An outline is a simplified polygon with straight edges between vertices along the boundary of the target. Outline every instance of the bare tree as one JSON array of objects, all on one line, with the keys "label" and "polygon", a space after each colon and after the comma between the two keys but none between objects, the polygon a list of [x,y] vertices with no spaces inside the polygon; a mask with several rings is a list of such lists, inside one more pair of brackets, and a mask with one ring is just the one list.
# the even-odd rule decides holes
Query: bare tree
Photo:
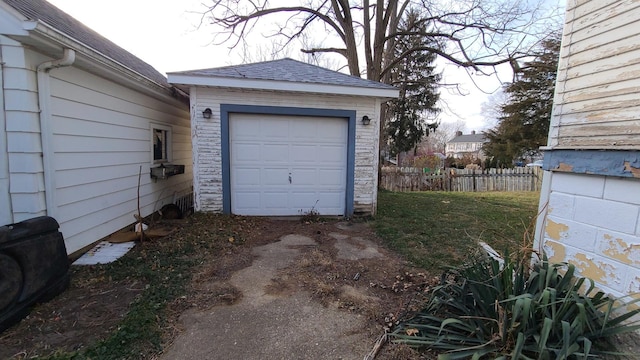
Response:
[{"label": "bare tree", "polygon": [[[334,0],[307,0],[299,5],[271,5],[268,0],[214,0],[205,16],[214,25],[218,27],[216,43],[226,43],[233,48],[246,41],[250,33],[259,29],[266,37],[278,37],[284,39],[283,48],[308,33],[325,34],[333,39],[334,46],[309,46],[300,50],[305,53],[317,54],[326,53],[338,54],[344,58],[350,74],[360,76],[363,59],[367,79],[388,83],[390,70],[397,62],[416,51],[430,51],[459,66],[472,69],[477,73],[491,73],[495,65],[508,63],[517,68],[517,61],[527,56],[531,47],[537,40],[540,16],[536,9],[540,6],[526,0]],[[419,46],[395,57],[393,50],[397,38],[407,35],[418,35],[432,38],[445,46]],[[415,8],[421,15],[420,28],[399,30],[400,21],[404,13]],[[267,18],[272,20],[271,30],[265,30],[270,27]]]},{"label": "bare tree", "polygon": [[276,40],[278,39],[274,39],[268,44],[257,44],[249,47],[249,44],[245,43],[240,44],[241,58],[243,63],[250,63],[274,60],[284,57],[289,57],[291,53],[291,49],[283,48],[281,43]]},{"label": "bare tree", "polygon": [[487,124],[489,128],[493,127],[498,124],[498,120],[502,115],[501,107],[506,103],[507,99],[506,93],[501,89],[494,93],[489,96],[486,101],[482,103],[481,108],[481,112],[486,124]]},{"label": "bare tree", "polygon": [[455,137],[458,131],[464,132],[465,128],[465,122],[461,120],[458,120],[454,122],[440,122],[435,132],[430,133],[429,136],[424,137],[419,145],[420,151],[427,154],[432,153],[445,153],[445,144]]}]

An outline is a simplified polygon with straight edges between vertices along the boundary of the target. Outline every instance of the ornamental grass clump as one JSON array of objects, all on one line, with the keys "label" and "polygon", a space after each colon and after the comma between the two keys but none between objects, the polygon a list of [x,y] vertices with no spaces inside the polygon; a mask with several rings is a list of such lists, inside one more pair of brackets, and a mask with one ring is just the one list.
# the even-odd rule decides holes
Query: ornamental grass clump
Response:
[{"label": "ornamental grass clump", "polygon": [[[440,285],[435,287],[425,308],[411,319],[398,325],[391,335],[393,341],[421,348],[430,348],[439,353],[439,359],[579,359],[596,358],[604,354],[614,354],[605,347],[613,335],[630,332],[640,329],[633,317],[640,312],[635,300],[625,303],[615,300],[596,290],[592,279],[574,276],[575,265],[565,263],[550,264],[546,258],[531,267],[529,258],[507,259],[502,265],[498,260],[485,256],[478,256],[471,263],[445,272]],[[634,305],[635,310],[629,310],[629,305]]]}]

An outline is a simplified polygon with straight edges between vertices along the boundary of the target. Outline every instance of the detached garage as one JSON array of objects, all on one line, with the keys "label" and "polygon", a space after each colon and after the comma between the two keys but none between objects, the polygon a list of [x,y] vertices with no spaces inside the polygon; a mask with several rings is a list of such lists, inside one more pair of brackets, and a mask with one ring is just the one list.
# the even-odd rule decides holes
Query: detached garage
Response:
[{"label": "detached garage", "polygon": [[324,215],[350,216],[354,214],[374,214],[376,209],[380,105],[385,101],[398,96],[398,90],[391,86],[359,78],[289,59],[210,69],[170,73],[168,81],[190,93],[194,175],[195,210],[255,216],[295,216],[312,212]]}]

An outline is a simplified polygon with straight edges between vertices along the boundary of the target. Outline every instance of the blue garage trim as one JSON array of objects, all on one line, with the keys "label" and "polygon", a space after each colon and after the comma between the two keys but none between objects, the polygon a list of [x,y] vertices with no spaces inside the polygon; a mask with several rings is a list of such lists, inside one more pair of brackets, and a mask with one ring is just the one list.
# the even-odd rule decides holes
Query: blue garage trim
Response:
[{"label": "blue garage trim", "polygon": [[562,149],[545,150],[543,169],[550,171],[609,176],[628,177],[640,178],[640,151],[634,150],[596,150]]},{"label": "blue garage trim", "polygon": [[233,113],[258,114],[303,116],[318,117],[331,117],[344,118],[348,120],[347,169],[345,216],[352,216],[354,211],[354,186],[355,152],[356,110],[350,110],[324,109],[289,107],[263,106],[228,104],[220,104],[220,111],[221,120],[222,164],[223,209],[223,213],[231,214],[230,171],[230,150],[229,127],[229,116]]}]

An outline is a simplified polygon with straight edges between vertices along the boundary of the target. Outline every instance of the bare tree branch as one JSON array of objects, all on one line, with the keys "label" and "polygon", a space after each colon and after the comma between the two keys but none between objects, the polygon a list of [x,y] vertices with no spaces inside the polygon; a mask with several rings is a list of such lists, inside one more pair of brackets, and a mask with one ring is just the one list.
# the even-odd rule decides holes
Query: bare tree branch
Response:
[{"label": "bare tree branch", "polygon": [[341,48],[313,48],[309,49],[300,49],[301,52],[309,54],[320,53],[337,53],[346,57],[347,55],[347,49]]}]

